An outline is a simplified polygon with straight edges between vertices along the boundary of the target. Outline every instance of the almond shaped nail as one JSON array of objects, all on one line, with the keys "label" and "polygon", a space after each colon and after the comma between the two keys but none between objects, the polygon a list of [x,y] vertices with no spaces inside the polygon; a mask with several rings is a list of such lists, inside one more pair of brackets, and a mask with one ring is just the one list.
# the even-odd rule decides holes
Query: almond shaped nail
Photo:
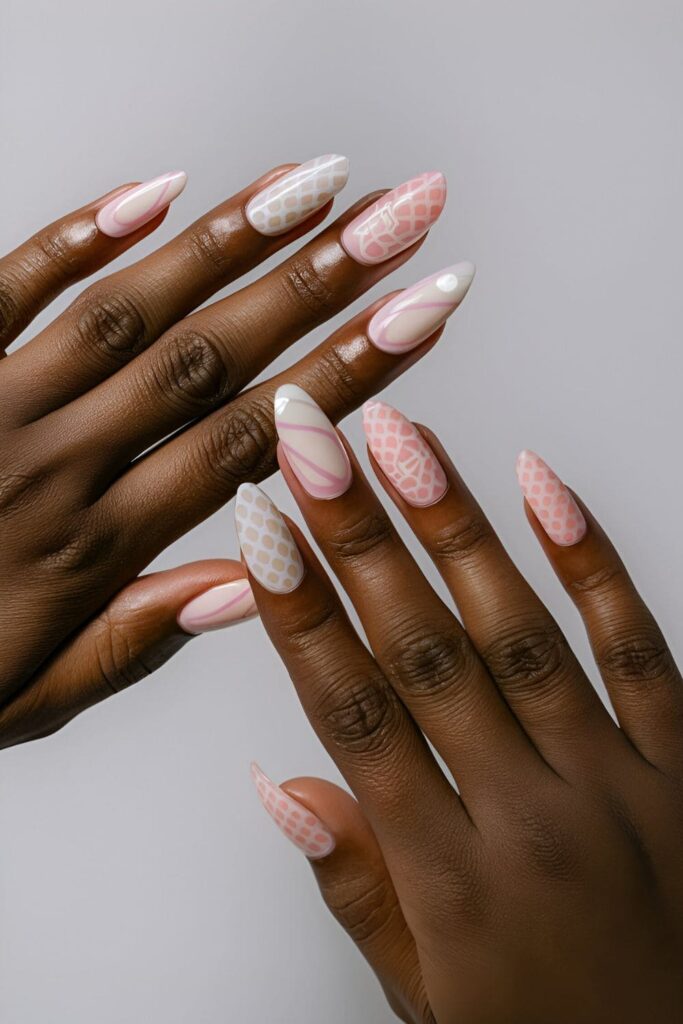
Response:
[{"label": "almond shaped nail", "polygon": [[394,408],[378,400],[371,400],[363,406],[363,425],[370,450],[382,470],[406,501],[414,507],[428,507],[438,502],[448,490],[448,482],[444,471],[433,452],[414,424]]},{"label": "almond shaped nail", "polygon": [[135,231],[154,218],[182,193],[187,181],[187,175],[182,171],[171,172],[131,188],[113,199],[98,211],[95,218],[98,229],[110,237],[123,237]]},{"label": "almond shaped nail", "polygon": [[291,592],[300,584],[304,574],[304,565],[297,547],[284,519],[278,509],[263,491],[252,483],[246,483],[238,487],[235,511],[236,527],[243,556],[250,571],[260,584],[272,593],[283,594]]},{"label": "almond shaped nail", "polygon": [[368,209],[359,214],[344,230],[341,239],[343,247],[352,258],[363,265],[373,265],[384,261],[403,251],[423,236],[438,218],[445,204],[447,188],[444,175],[439,172],[426,172],[404,183],[382,197]]},{"label": "almond shaped nail", "polygon": [[349,173],[349,162],[346,157],[335,154],[328,154],[309,161],[284,175],[251,198],[246,208],[246,216],[253,227],[260,233],[267,236],[275,236],[290,230],[322,207],[346,185]]},{"label": "almond shaped nail", "polygon": [[241,579],[213,587],[193,598],[180,612],[177,619],[179,626],[186,632],[195,635],[225,627],[255,616],[258,612],[250,584],[247,579]]},{"label": "almond shaped nail", "polygon": [[584,516],[569,490],[540,456],[529,450],[523,450],[518,456],[516,464],[516,472],[519,484],[524,496],[547,535],[558,546],[570,546],[579,542],[585,535],[587,527]]},{"label": "almond shaped nail", "polygon": [[475,274],[475,265],[468,261],[461,261],[420,281],[393,298],[374,315],[368,327],[368,335],[375,346],[384,351],[397,354],[407,352],[421,343],[443,324],[460,304],[467,293]]},{"label": "almond shaped nail", "polygon": [[333,835],[324,823],[306,807],[291,797],[264,774],[254,762],[251,766],[251,775],[262,805],[285,836],[310,859],[318,859],[329,855],[335,847],[335,841]]},{"label": "almond shaped nail", "polygon": [[334,499],[347,491],[351,483],[352,473],[348,455],[333,425],[314,400],[301,388],[295,385],[287,384],[278,388],[274,401],[275,423],[282,449],[290,466],[307,493],[318,499]]}]

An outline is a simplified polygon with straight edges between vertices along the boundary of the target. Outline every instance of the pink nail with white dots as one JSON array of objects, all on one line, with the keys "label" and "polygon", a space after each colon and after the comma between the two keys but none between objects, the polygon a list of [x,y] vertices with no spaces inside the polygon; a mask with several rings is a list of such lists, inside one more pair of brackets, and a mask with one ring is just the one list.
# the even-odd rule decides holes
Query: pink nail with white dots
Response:
[{"label": "pink nail with white dots", "polygon": [[447,491],[448,483],[444,471],[433,452],[415,425],[397,410],[381,401],[371,400],[363,406],[363,425],[370,450],[383,472],[388,477],[405,500],[414,507],[428,507],[439,501]]},{"label": "pink nail with white dots", "polygon": [[587,528],[583,514],[568,489],[544,461],[534,451],[524,450],[518,456],[516,466],[517,478],[523,493],[534,514],[551,540],[559,546],[570,546],[576,544],[584,537]]},{"label": "pink nail with white dots", "polygon": [[335,846],[335,840],[328,828],[307,808],[292,798],[266,776],[254,762],[251,766],[251,775],[257,790],[258,795],[264,807],[286,837],[310,859],[319,859],[330,854]]}]

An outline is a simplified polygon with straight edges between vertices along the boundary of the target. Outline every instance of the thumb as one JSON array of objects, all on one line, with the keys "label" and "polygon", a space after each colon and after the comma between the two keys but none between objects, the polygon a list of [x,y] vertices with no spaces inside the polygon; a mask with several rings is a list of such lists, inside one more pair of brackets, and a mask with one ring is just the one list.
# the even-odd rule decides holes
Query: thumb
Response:
[{"label": "thumb", "polygon": [[357,801],[338,786],[318,778],[296,778],[277,786],[256,765],[252,765],[252,776],[261,802],[283,833],[308,857],[325,904],[356,945],[375,973],[394,1012],[405,1022],[412,1024],[433,1021],[424,988],[415,942],[406,922],[378,842]]},{"label": "thumb", "polygon": [[252,593],[241,563],[233,560],[211,560],[198,562],[139,577],[117,594],[105,608],[62,647],[16,697],[0,710],[0,746],[7,746],[48,735],[60,728],[85,709],[149,675],[169,659],[195,634],[219,628],[251,617],[257,613]]}]

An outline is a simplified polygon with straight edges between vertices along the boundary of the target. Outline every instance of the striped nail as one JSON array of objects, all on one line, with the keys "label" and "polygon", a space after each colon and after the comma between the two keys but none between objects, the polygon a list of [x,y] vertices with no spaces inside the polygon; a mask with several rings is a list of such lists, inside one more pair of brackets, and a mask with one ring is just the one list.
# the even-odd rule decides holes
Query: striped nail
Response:
[{"label": "striped nail", "polygon": [[246,208],[247,219],[260,234],[274,236],[284,233],[303,221],[323,206],[345,186],[349,172],[349,162],[346,157],[334,154],[328,154],[309,161],[282,176],[252,197]]},{"label": "striped nail", "polygon": [[519,484],[526,500],[546,533],[553,542],[560,546],[570,546],[576,544],[585,536],[587,528],[583,514],[568,489],[544,461],[533,451],[523,450],[517,458],[516,471]]},{"label": "striped nail", "polygon": [[330,854],[335,847],[335,840],[332,834],[319,818],[303,805],[292,798],[268,778],[254,762],[251,766],[251,776],[262,804],[283,834],[310,859],[319,859]]},{"label": "striped nail", "polygon": [[235,581],[214,587],[192,599],[180,612],[177,621],[182,630],[191,634],[198,634],[222,628],[253,617],[258,614],[250,584],[246,579],[240,579]]},{"label": "striped nail", "polygon": [[349,489],[352,478],[351,466],[345,449],[333,425],[312,398],[300,387],[288,384],[278,388],[274,401],[275,423],[282,449],[290,466],[307,493],[317,499],[334,499]]},{"label": "striped nail", "polygon": [[363,424],[370,450],[382,470],[406,501],[414,507],[428,507],[439,501],[447,491],[448,485],[445,473],[428,444],[412,422],[391,406],[376,400],[366,402],[363,408]]},{"label": "striped nail", "polygon": [[95,218],[97,226],[101,232],[110,237],[123,237],[137,230],[155,217],[182,193],[187,181],[187,175],[182,171],[176,171],[161,176],[131,188],[118,195],[98,211]]},{"label": "striped nail", "polygon": [[304,575],[303,561],[285,521],[278,509],[263,491],[251,482],[238,487],[236,499],[236,527],[242,552],[249,570],[263,587],[275,594],[289,593],[298,587]]}]

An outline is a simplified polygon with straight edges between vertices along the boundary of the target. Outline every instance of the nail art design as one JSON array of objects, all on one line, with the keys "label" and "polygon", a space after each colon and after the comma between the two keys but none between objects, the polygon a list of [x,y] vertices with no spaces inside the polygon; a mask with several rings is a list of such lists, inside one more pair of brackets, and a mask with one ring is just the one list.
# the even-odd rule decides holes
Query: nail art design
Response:
[{"label": "nail art design", "polygon": [[344,230],[341,240],[343,247],[354,260],[365,265],[373,265],[384,261],[406,249],[424,235],[440,215],[446,200],[446,179],[440,172],[426,172],[394,189],[356,217]]},{"label": "nail art design", "polygon": [[365,403],[363,410],[363,423],[370,450],[384,472],[407,502],[414,507],[428,507],[440,501],[449,486],[444,472],[431,449],[415,426],[396,409],[380,401],[373,400]]},{"label": "nail art design", "polygon": [[252,591],[247,579],[239,579],[210,589],[191,600],[180,612],[177,621],[182,630],[191,634],[198,634],[222,628],[252,617],[258,614]]},{"label": "nail art design", "polygon": [[328,154],[306,162],[283,176],[252,197],[246,208],[246,215],[249,221],[258,232],[267,236],[279,235],[291,229],[323,206],[345,186],[349,172],[349,162],[346,157],[334,154]]},{"label": "nail art design", "polygon": [[526,499],[547,534],[553,542],[561,546],[570,546],[577,543],[584,537],[587,527],[582,513],[568,489],[544,461],[533,451],[523,450],[517,458],[516,471],[519,484]]},{"label": "nail art design", "polygon": [[250,482],[238,487],[236,503],[236,527],[242,552],[249,569],[261,584],[272,593],[282,594],[294,591],[304,576],[303,561],[290,532],[280,512],[262,490]]},{"label": "nail art design", "polygon": [[181,194],[187,182],[187,175],[182,170],[166,174],[134,187],[117,196],[98,211],[95,218],[98,229],[108,236],[118,238],[134,232],[156,216]]},{"label": "nail art design", "polygon": [[256,764],[251,764],[251,775],[262,804],[283,833],[310,859],[318,859],[329,855],[335,847],[335,840],[328,828],[307,808],[292,798],[268,778]]},{"label": "nail art design", "polygon": [[284,385],[277,389],[274,401],[275,423],[280,441],[288,462],[304,488],[312,496],[319,499],[332,499],[341,495],[349,488],[352,478],[351,466],[345,449],[333,425],[313,399],[302,389],[295,385]]},{"label": "nail art design", "polygon": [[446,321],[463,300],[474,278],[475,265],[468,261],[461,261],[422,280],[393,298],[374,315],[369,324],[368,333],[371,341],[380,349],[387,352],[398,354],[411,350],[427,338]]}]

